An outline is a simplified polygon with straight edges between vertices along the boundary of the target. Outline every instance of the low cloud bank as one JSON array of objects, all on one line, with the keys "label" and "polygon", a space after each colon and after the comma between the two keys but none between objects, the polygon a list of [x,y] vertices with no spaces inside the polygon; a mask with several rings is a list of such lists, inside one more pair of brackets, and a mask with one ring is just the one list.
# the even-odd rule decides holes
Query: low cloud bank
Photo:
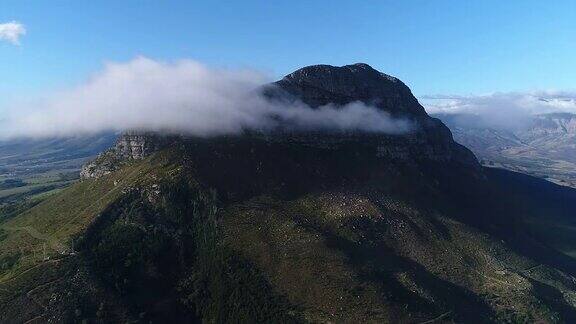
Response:
[{"label": "low cloud bank", "polygon": [[24,25],[16,21],[12,21],[7,23],[0,23],[0,40],[7,41],[15,45],[20,45],[20,37],[26,34],[26,29]]},{"label": "low cloud bank", "polygon": [[553,113],[569,113],[576,114],[576,91],[536,91],[532,92],[521,92],[499,93],[481,96],[423,96],[419,98],[429,114],[463,114],[477,116],[473,119],[469,118],[460,119],[474,122],[481,126],[514,130],[530,126],[534,115]]},{"label": "low cloud bank", "polygon": [[327,106],[312,109],[302,103],[269,102],[255,90],[269,80],[260,73],[249,70],[234,70],[214,69],[192,60],[165,63],[141,57],[125,63],[110,63],[100,72],[83,84],[42,99],[9,107],[0,122],[0,138],[21,137],[66,136],[85,133],[134,129],[175,132],[198,136],[211,136],[231,134],[238,134],[247,129],[267,131],[284,124],[299,129],[334,129],[348,131],[361,131],[397,134],[411,130],[411,124],[404,120],[393,119],[385,112],[358,102],[341,107]]}]

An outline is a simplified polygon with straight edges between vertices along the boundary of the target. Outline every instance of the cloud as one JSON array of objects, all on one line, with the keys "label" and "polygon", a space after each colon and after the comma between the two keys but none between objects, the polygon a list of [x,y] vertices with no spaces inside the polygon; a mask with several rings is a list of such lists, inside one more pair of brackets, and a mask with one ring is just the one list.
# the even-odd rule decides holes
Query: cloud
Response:
[{"label": "cloud", "polygon": [[467,114],[477,116],[476,121],[480,121],[484,126],[509,129],[516,129],[529,126],[533,119],[533,115],[559,112],[576,113],[576,91],[532,91],[530,92],[519,92],[497,93],[479,96],[449,96],[443,95],[423,96],[419,98],[428,113],[435,114]]},{"label": "cloud", "polygon": [[247,129],[267,131],[285,125],[298,129],[335,129],[349,131],[359,130],[371,132],[398,133],[409,131],[411,125],[405,120],[392,119],[387,113],[357,102],[342,107],[328,106],[312,109],[302,103],[271,102],[255,91],[269,80],[263,74],[250,70],[230,70],[210,68],[196,61],[188,60],[165,63],[141,57],[125,63],[110,63],[86,82],[48,97],[14,105],[4,114],[5,118],[0,124],[0,137],[31,136],[65,136],[80,133],[93,133],[103,131],[120,131],[130,129],[176,132],[199,136],[210,136],[241,133]]},{"label": "cloud", "polygon": [[20,45],[20,37],[26,34],[26,29],[24,25],[20,23],[15,21],[10,21],[12,22],[4,23],[0,24],[0,40],[4,40],[9,42],[15,45]]}]

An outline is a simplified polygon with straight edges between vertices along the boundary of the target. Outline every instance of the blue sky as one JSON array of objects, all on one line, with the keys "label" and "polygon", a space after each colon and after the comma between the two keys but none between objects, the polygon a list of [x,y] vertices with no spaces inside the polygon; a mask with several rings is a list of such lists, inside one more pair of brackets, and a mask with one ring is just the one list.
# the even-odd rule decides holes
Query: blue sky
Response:
[{"label": "blue sky", "polygon": [[0,4],[0,24],[16,20],[25,25],[27,31],[19,46],[0,40],[0,103],[8,98],[30,96],[79,83],[101,68],[105,61],[127,61],[141,55],[159,60],[195,59],[213,66],[254,68],[279,77],[301,66],[320,63],[339,65],[357,62],[365,62],[382,71],[399,77],[411,87],[416,95],[435,94],[479,94],[503,91],[520,91],[542,89],[574,89],[576,70],[576,1],[535,1],[529,0],[507,1],[434,1],[428,0],[394,1],[158,1],[45,1],[5,0]]}]

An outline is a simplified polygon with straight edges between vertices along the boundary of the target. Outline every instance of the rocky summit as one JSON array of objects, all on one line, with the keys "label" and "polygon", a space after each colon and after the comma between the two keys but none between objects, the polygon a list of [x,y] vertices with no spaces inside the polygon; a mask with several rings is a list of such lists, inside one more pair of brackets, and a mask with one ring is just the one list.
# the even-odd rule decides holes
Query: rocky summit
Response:
[{"label": "rocky summit", "polygon": [[124,133],[115,146],[84,167],[82,180],[0,223],[0,322],[181,323],[457,323],[576,322],[576,261],[572,256],[576,242],[570,234],[576,207],[565,202],[576,200],[575,190],[507,171],[482,168],[472,153],[454,141],[450,132],[439,120],[429,117],[402,81],[379,72],[364,63],[338,67],[323,65],[305,67],[260,90],[271,101],[302,102],[315,109],[327,104],[338,107],[358,101],[414,123],[414,130],[403,134],[315,131],[274,131],[266,133],[247,130],[243,135],[206,138],[138,132]]},{"label": "rocky summit", "polygon": [[[355,102],[360,102],[377,108],[389,114],[394,118],[403,118],[412,122],[415,127],[412,131],[402,136],[378,135],[374,137],[374,143],[380,155],[386,157],[404,159],[426,159],[440,161],[453,161],[473,166],[478,163],[471,152],[453,140],[451,133],[445,125],[437,119],[430,117],[405,84],[398,79],[378,71],[363,63],[338,67],[327,65],[315,65],[302,68],[269,85],[264,88],[264,93],[270,100],[301,101],[314,109],[329,104],[340,106]],[[371,137],[364,134],[364,138]]]},{"label": "rocky summit", "polygon": [[397,78],[382,73],[363,63],[338,67],[327,65],[315,65],[302,68],[286,76],[282,79],[270,85],[267,94],[272,97],[283,96],[283,92],[301,101],[314,108],[324,105],[331,104],[342,105],[356,101],[360,101],[375,106],[388,112],[395,116],[403,115],[415,118],[426,115],[424,108],[420,105],[407,86]]}]

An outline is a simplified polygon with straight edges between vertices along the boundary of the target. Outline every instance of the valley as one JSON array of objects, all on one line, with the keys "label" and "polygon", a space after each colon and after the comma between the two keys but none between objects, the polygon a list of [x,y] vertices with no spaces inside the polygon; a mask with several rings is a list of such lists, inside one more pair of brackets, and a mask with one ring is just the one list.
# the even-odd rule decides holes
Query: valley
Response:
[{"label": "valley", "polygon": [[14,215],[23,209],[33,205],[48,196],[58,192],[63,188],[75,182],[79,177],[79,170],[84,163],[113,144],[117,136],[113,134],[101,134],[92,136],[42,139],[13,139],[0,142],[0,218]]},{"label": "valley", "polygon": [[476,116],[471,114],[457,113],[436,115],[450,128],[456,141],[471,149],[477,156],[484,166],[505,169],[535,176],[565,186],[576,187],[576,115],[568,113],[552,113],[534,116],[521,127],[514,129],[507,129],[500,127],[496,127],[484,121],[482,116]]}]

